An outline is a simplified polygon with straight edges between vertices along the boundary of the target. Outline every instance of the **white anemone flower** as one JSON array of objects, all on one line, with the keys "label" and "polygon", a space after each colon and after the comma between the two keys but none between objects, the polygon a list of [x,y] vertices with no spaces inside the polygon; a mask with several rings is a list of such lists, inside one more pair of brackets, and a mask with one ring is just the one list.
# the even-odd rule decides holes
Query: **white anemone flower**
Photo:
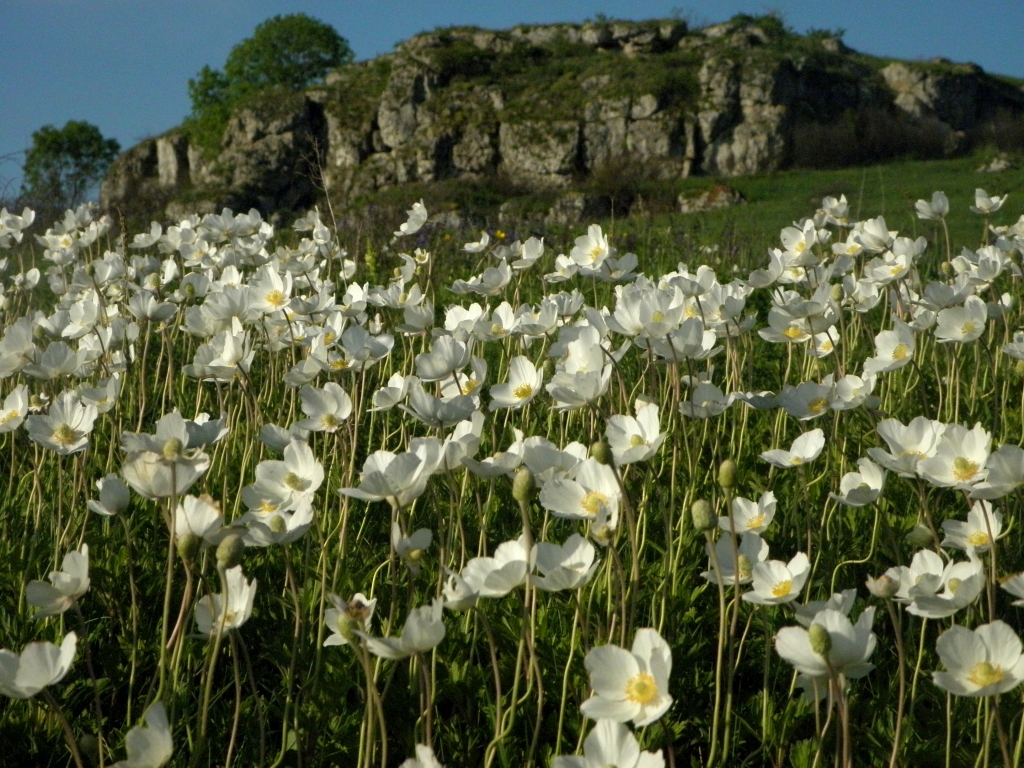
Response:
[{"label": "white anemone flower", "polygon": [[59,648],[50,642],[34,642],[27,645],[20,655],[6,649],[0,650],[0,693],[15,699],[27,699],[34,696],[46,687],[62,680],[69,670],[75,654],[77,639],[75,632],[70,632],[64,638]]},{"label": "white anemone flower", "polygon": [[788,451],[781,449],[773,449],[760,454],[761,458],[777,467],[784,468],[799,466],[814,460],[820,455],[825,443],[824,434],[820,428],[805,433],[796,438]]},{"label": "white anemone flower", "polygon": [[197,497],[187,494],[177,507],[175,518],[175,536],[179,539],[185,536],[192,536],[199,540],[206,546],[214,546],[220,543],[226,533],[222,531],[224,522],[219,505],[207,494]]},{"label": "white anemone flower", "polygon": [[8,394],[0,408],[0,434],[14,431],[22,425],[28,413],[28,407],[29,401],[27,385],[19,385]]},{"label": "white anemone flower", "polygon": [[293,508],[302,500],[311,500],[324,480],[324,470],[322,464],[316,459],[307,442],[293,439],[284,450],[283,460],[264,460],[256,466],[256,486],[267,489],[275,495],[285,500],[287,508]]},{"label": "white anemone flower", "polygon": [[31,415],[26,418],[25,425],[30,438],[44,447],[62,456],[83,451],[88,445],[88,437],[93,427],[98,412],[94,406],[84,405],[76,394],[66,390],[58,396],[46,415]]},{"label": "white anemone flower", "polygon": [[173,746],[170,727],[164,705],[159,700],[148,707],[144,714],[146,726],[135,726],[125,736],[125,747],[128,755],[126,759],[113,764],[112,768],[161,768],[169,761],[173,753]]},{"label": "white anemone flower", "polygon": [[413,234],[419,231],[427,220],[428,214],[422,200],[418,202],[413,203],[412,207],[407,213],[407,221],[400,225],[400,229],[394,232],[394,237],[400,237]]},{"label": "white anemone flower", "polygon": [[718,387],[708,382],[700,382],[691,392],[690,400],[680,402],[678,407],[681,414],[690,418],[705,419],[720,415],[729,408],[736,398],[733,394],[727,395]]},{"label": "white anemone flower", "polygon": [[368,501],[388,500],[393,506],[408,506],[412,501],[420,496],[426,488],[426,484],[441,458],[440,444],[436,456],[426,450],[418,452],[406,452],[399,454],[381,450],[375,452],[366,459],[363,466],[358,487],[339,489],[341,494]]},{"label": "white anemone flower", "polygon": [[734,530],[736,534],[750,533],[759,534],[763,533],[774,519],[777,501],[773,492],[765,491],[757,502],[741,497],[735,497],[732,501],[730,516],[720,516],[718,522],[720,527],[723,531],[730,532]]},{"label": "white anemone flower", "polygon": [[988,316],[988,310],[984,300],[976,296],[968,296],[962,307],[955,307],[941,310],[937,316],[937,325],[935,331],[935,336],[938,341],[944,343],[954,342],[964,343],[976,340],[983,334],[987,326]]},{"label": "white anemone flower", "polygon": [[990,195],[982,188],[976,188],[975,193],[975,205],[969,207],[971,211],[980,214],[987,215],[999,211],[1006,199],[1007,195],[1000,196]]},{"label": "white anemone flower", "polygon": [[1011,604],[1018,607],[1024,607],[1024,573],[1017,573],[1001,581],[1000,586],[1007,592],[1018,599]]},{"label": "white anemone flower", "polygon": [[[982,564],[972,550],[968,550],[969,560],[944,564],[936,553],[926,550],[917,553],[914,557],[910,568],[900,567],[890,568],[886,574],[899,581],[900,585],[895,599],[908,604],[907,610],[911,614],[931,619],[944,618],[951,616],[974,602],[982,592],[985,582],[985,577]],[[914,571],[921,573],[915,577]]]},{"label": "white anemone flower", "polygon": [[589,582],[597,568],[595,561],[595,549],[588,541],[577,533],[573,533],[562,546],[542,541],[536,545],[536,565],[542,576],[532,576],[531,581],[537,588],[547,591],[555,591],[577,589]]},{"label": "white anemone flower", "polygon": [[988,473],[986,480],[973,486],[969,497],[973,499],[997,499],[1008,495],[1024,482],[1024,449],[1012,444],[1004,444],[991,454],[986,464],[986,469]]},{"label": "white anemone flower", "polygon": [[603,261],[613,252],[609,245],[607,237],[603,233],[599,225],[593,224],[589,226],[587,235],[576,238],[574,246],[569,255],[569,259],[579,268],[593,270],[599,269]]},{"label": "white anemone flower", "polygon": [[514,541],[507,541],[498,546],[493,557],[474,557],[467,562],[460,576],[479,597],[500,598],[525,582],[532,565],[534,555],[526,551],[525,534]]},{"label": "white anemone flower", "polygon": [[942,663],[946,670],[933,672],[933,680],[940,688],[958,696],[978,697],[1002,694],[1016,688],[1024,679],[1024,657],[1021,640],[1011,627],[1002,621],[997,620],[972,630],[960,625],[953,626],[937,638],[936,648]]},{"label": "white anemone flower", "polygon": [[319,431],[334,433],[352,413],[352,401],[347,392],[335,382],[327,382],[322,389],[304,385],[300,391],[303,411],[308,418],[296,422],[295,426],[312,432]]},{"label": "white anemone flower", "polygon": [[593,458],[587,458],[576,466],[574,479],[564,478],[551,480],[543,484],[539,497],[541,505],[557,517],[593,520],[603,506],[617,512],[620,500],[621,490],[613,470]]},{"label": "white anemone flower", "polygon": [[942,542],[942,546],[968,551],[983,552],[989,550],[1002,533],[1003,514],[995,509],[986,501],[976,501],[969,512],[966,521],[946,520],[941,524],[945,537]]},{"label": "white anemone flower", "polygon": [[200,634],[209,637],[222,629],[228,631],[239,628],[248,620],[251,615],[258,580],[246,581],[241,566],[236,566],[225,571],[225,582],[226,596],[220,593],[204,596],[197,602],[194,611],[197,628]]},{"label": "white anemone flower", "polygon": [[916,477],[918,464],[921,460],[934,456],[946,427],[942,422],[930,420],[922,416],[917,416],[907,426],[895,419],[886,419],[879,423],[876,429],[879,435],[887,444],[891,453],[879,448],[868,448],[868,455],[884,467],[904,477]]},{"label": "white anemone flower", "polygon": [[580,706],[581,713],[592,719],[607,719],[621,723],[631,720],[637,726],[645,726],[657,721],[670,707],[673,700],[668,691],[672,660],[670,647],[655,629],[645,628],[637,631],[630,651],[611,645],[595,647],[586,655],[585,662],[594,695]]},{"label": "white anemone flower", "polygon": [[334,607],[326,610],[324,614],[324,620],[326,627],[330,629],[332,633],[324,642],[324,646],[342,645],[357,641],[356,632],[367,630],[377,602],[376,599],[369,600],[361,593],[356,593],[348,602],[344,601],[336,595],[330,593],[329,597]]},{"label": "white anemone flower", "polygon": [[443,602],[440,598],[435,598],[430,606],[422,606],[411,611],[398,637],[378,638],[369,636],[360,631],[356,632],[364,641],[368,650],[378,657],[389,659],[401,659],[430,650],[439,645],[445,635],[445,627],[442,620]]},{"label": "white anemone flower", "polygon": [[99,492],[99,500],[87,500],[87,507],[92,511],[103,516],[111,517],[124,511],[130,503],[130,493],[128,489],[116,474],[109,474],[95,482],[96,487]]},{"label": "white anemone flower", "polygon": [[809,629],[802,627],[787,627],[780,629],[775,638],[776,652],[799,672],[812,680],[827,681],[831,674],[842,675],[849,679],[856,679],[864,676],[875,666],[868,661],[876,646],[877,638],[871,630],[875,608],[869,607],[863,611],[855,625],[843,612],[830,609],[821,610],[811,623],[812,627],[817,625],[827,632],[830,646],[826,654],[822,655],[812,648]]},{"label": "white anemone flower", "polygon": [[918,475],[933,485],[939,487],[951,487],[961,490],[972,490],[973,486],[987,479],[988,471],[986,467],[991,451],[992,435],[978,423],[970,430],[960,425],[953,424],[946,427],[939,441],[934,455],[919,462],[917,467]]},{"label": "white anemone flower", "polygon": [[949,213],[949,201],[946,195],[940,191],[934,191],[930,202],[922,199],[917,201],[915,205],[918,217],[923,220],[941,220]]},{"label": "white anemone flower", "polygon": [[416,744],[415,749],[415,758],[409,758],[402,763],[398,768],[445,768],[437,759],[431,747],[420,744]]},{"label": "white anemone flower", "polygon": [[614,463],[618,466],[647,460],[657,453],[665,439],[666,435],[660,431],[659,408],[655,403],[638,399],[635,410],[636,416],[613,415],[608,419],[605,433],[608,444],[612,452]]},{"label": "white anemone flower", "polygon": [[864,374],[869,375],[896,370],[912,362],[915,350],[915,340],[913,328],[897,319],[894,323],[894,330],[882,331],[877,334],[874,341],[876,353],[875,357],[867,359],[864,364]]},{"label": "white anemone flower", "polygon": [[424,552],[430,545],[432,541],[432,531],[425,528],[418,529],[410,535],[406,536],[398,522],[393,520],[391,530],[391,541],[396,553],[406,564],[414,576],[419,574],[421,570],[420,562]]},{"label": "white anemone flower", "polygon": [[490,243],[490,236],[486,231],[482,231],[480,239],[475,242],[467,243],[463,246],[463,250],[469,253],[479,253],[485,250]]},{"label": "white anemone flower", "polygon": [[654,753],[640,750],[639,744],[636,738],[626,725],[607,719],[599,719],[595,726],[585,739],[583,746],[583,756],[557,756],[552,759],[552,768],[664,768],[665,762],[660,749]]},{"label": "white anemone flower", "polygon": [[519,408],[530,402],[543,387],[543,370],[539,371],[532,362],[524,356],[517,356],[509,362],[509,378],[507,382],[492,386],[489,391],[492,399],[488,410],[496,410],[502,408]]},{"label": "white anemone flower", "polygon": [[840,482],[840,494],[830,493],[830,498],[846,506],[855,507],[861,507],[876,501],[881,494],[885,479],[885,471],[868,458],[861,458],[858,462],[859,471],[844,474]]},{"label": "white anemone flower", "polygon": [[757,533],[746,533],[741,536],[738,545],[734,545],[732,536],[728,534],[720,536],[712,549],[710,544],[706,545],[711,568],[700,575],[708,581],[718,581],[725,585],[734,585],[737,581],[741,584],[749,584],[753,576],[753,565],[766,561],[769,551],[769,545]]},{"label": "white anemone flower", "polygon": [[34,618],[38,619],[63,613],[88,591],[90,586],[89,569],[89,545],[82,543],[80,550],[73,550],[65,555],[62,562],[61,570],[51,572],[48,577],[50,583],[33,579],[27,586],[25,596],[28,603],[37,608]]},{"label": "white anemone flower", "polygon": [[742,600],[764,605],[773,605],[791,602],[798,597],[810,573],[810,562],[805,553],[799,552],[787,563],[773,560],[754,564],[752,568],[752,591],[743,593]]},{"label": "white anemone flower", "polygon": [[809,627],[819,612],[828,609],[837,611],[848,617],[855,603],[857,592],[853,587],[838,593],[833,593],[828,600],[821,600],[809,601],[802,605],[795,606],[794,618],[805,627]]},{"label": "white anemone flower", "polygon": [[428,382],[439,381],[451,376],[457,371],[463,370],[470,360],[470,350],[467,344],[461,342],[450,336],[442,336],[435,340],[430,352],[417,355],[415,359],[416,374],[421,381]]}]

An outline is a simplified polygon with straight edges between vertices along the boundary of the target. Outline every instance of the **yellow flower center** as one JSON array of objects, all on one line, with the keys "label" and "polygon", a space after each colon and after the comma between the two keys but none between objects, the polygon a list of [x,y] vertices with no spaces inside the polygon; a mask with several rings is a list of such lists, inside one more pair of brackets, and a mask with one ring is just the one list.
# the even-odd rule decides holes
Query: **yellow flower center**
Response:
[{"label": "yellow flower center", "polygon": [[898,266],[891,267],[890,270],[890,274],[893,276],[899,275],[902,270],[902,266],[896,265]]},{"label": "yellow flower center", "polygon": [[978,473],[980,469],[978,464],[963,457],[958,457],[953,461],[952,468],[952,474],[959,482],[965,482],[974,478]]},{"label": "yellow flower center", "polygon": [[332,344],[336,337],[332,331],[328,331],[323,334],[323,340],[325,344]]},{"label": "yellow flower center", "polygon": [[808,409],[813,415],[818,415],[828,408],[829,404],[829,399],[822,397],[811,400],[808,404]]},{"label": "yellow flower center", "polygon": [[687,318],[694,318],[698,317],[697,309],[694,304],[690,304],[685,307],[684,313]]},{"label": "yellow flower center", "polygon": [[792,580],[784,580],[779,582],[772,588],[771,593],[775,598],[780,598],[789,595],[792,590]]},{"label": "yellow flower center", "polygon": [[590,250],[589,255],[590,259],[593,261],[597,260],[601,255],[603,253],[603,249],[598,245],[596,245]]},{"label": "yellow flower center", "polygon": [[259,509],[265,513],[273,513],[278,509],[278,505],[271,502],[271,501],[265,499],[261,501]]},{"label": "yellow flower center", "polygon": [[656,698],[658,694],[657,685],[652,675],[646,672],[640,672],[629,680],[626,685],[626,697],[631,701],[638,704],[644,705],[648,704]]},{"label": "yellow flower center", "polygon": [[5,424],[17,418],[19,414],[19,410],[10,410],[5,413],[0,420],[0,424]]},{"label": "yellow flower center", "polygon": [[491,335],[496,336],[504,336],[506,332],[503,326],[499,323],[493,323],[490,330]]},{"label": "yellow flower center", "polygon": [[602,504],[606,505],[610,502],[607,496],[597,491],[589,491],[583,497],[580,502],[580,507],[584,509],[589,516],[596,516],[598,513]]},{"label": "yellow flower center", "polygon": [[955,595],[958,589],[962,583],[962,580],[957,578],[951,578],[947,585],[951,593]]},{"label": "yellow flower center", "polygon": [[794,340],[801,338],[804,334],[802,330],[795,326],[788,326],[783,333],[787,338]]},{"label": "yellow flower center", "polygon": [[283,293],[279,290],[274,289],[268,292],[265,297],[265,301],[272,306],[276,308],[279,308],[285,304],[286,300]]},{"label": "yellow flower center", "polygon": [[971,682],[979,687],[986,687],[1000,682],[1006,676],[1003,670],[1000,666],[985,662],[979,662],[973,665],[967,677]]},{"label": "yellow flower center", "polygon": [[790,462],[792,466],[796,466],[800,465],[804,463],[804,458],[797,456],[792,456]]},{"label": "yellow flower center", "polygon": [[658,310],[653,313],[651,318],[653,322],[658,323],[663,322],[665,316],[662,311]]},{"label": "yellow flower center", "polygon": [[967,541],[974,547],[979,547],[988,545],[990,542],[990,537],[985,531],[976,531],[967,537]]},{"label": "yellow flower center", "polygon": [[630,438],[629,442],[631,447],[639,447],[647,444],[642,435],[634,433]]},{"label": "yellow flower center", "polygon": [[907,345],[901,343],[894,348],[892,352],[892,360],[897,361],[903,360],[907,357],[908,353],[908,349]]},{"label": "yellow flower center", "polygon": [[74,442],[77,437],[76,431],[70,426],[66,424],[61,424],[53,431],[53,439],[62,446],[66,446]]},{"label": "yellow flower center", "polygon": [[901,457],[915,457],[919,459],[923,459],[928,457],[922,452],[913,450],[906,450],[901,453]]},{"label": "yellow flower center", "polygon": [[468,395],[475,391],[479,385],[479,382],[474,378],[470,378],[465,384],[461,386],[460,390],[463,395]]},{"label": "yellow flower center", "polygon": [[284,484],[291,489],[297,491],[302,490],[303,484],[303,480],[300,476],[293,472],[289,472],[284,475],[283,480]]},{"label": "yellow flower center", "polygon": [[794,252],[798,254],[803,253],[807,249],[807,245],[805,241],[799,241],[794,248]]},{"label": "yellow flower center", "polygon": [[966,321],[961,328],[961,334],[966,335],[972,332],[976,329],[976,325],[971,321]]},{"label": "yellow flower center", "polygon": [[349,364],[347,360],[339,358],[330,363],[330,366],[332,369],[337,371],[346,369]]},{"label": "yellow flower center", "polygon": [[765,520],[765,514],[759,514],[750,518],[746,523],[746,527],[751,530],[761,526]]},{"label": "yellow flower center", "polygon": [[326,413],[321,416],[320,421],[322,425],[325,429],[334,429],[339,425],[340,421],[333,413]]},{"label": "yellow flower center", "polygon": [[525,399],[531,397],[533,394],[533,387],[527,383],[523,383],[514,388],[513,393],[514,396],[519,399]]}]

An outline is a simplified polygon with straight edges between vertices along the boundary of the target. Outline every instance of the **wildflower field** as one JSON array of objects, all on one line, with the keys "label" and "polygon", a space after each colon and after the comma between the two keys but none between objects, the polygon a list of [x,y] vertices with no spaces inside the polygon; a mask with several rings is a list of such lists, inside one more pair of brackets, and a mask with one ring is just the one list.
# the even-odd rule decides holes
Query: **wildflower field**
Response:
[{"label": "wildflower field", "polygon": [[[1024,743],[1024,665],[1017,605],[1024,605],[1024,554],[1019,529],[1024,465],[1024,341],[1020,305],[1024,224],[1002,211],[1005,197],[978,190],[970,200],[937,193],[915,205],[919,236],[904,236],[879,216],[855,220],[845,197],[825,197],[750,265],[697,247],[665,262],[628,252],[596,224],[561,243],[482,231],[473,243],[455,239],[418,202],[377,247],[347,254],[329,215],[310,211],[282,230],[254,212],[212,214],[115,236],[110,220],[83,206],[48,228],[30,212],[1,212],[0,460],[7,469],[0,506],[0,761],[10,765],[503,767],[824,766],[1020,765]],[[947,221],[971,216],[972,242],[954,242]]]}]

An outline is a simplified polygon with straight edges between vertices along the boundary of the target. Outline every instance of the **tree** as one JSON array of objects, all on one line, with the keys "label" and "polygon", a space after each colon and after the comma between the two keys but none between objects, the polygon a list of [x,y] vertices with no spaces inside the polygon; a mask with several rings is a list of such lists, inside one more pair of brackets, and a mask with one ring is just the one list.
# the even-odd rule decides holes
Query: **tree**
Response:
[{"label": "tree", "polygon": [[273,17],[259,24],[252,35],[234,47],[229,54],[223,72],[204,66],[194,79],[189,80],[189,92],[195,117],[234,102],[252,93],[275,87],[297,91],[321,79],[331,70],[351,61],[353,53],[346,39],[340,36],[334,28],[303,13]]},{"label": "tree", "polygon": [[47,124],[32,134],[32,146],[27,152],[23,170],[24,180],[22,190],[22,197],[37,205],[62,209],[76,206],[82,202],[88,192],[103,176],[120,151],[120,144],[114,139],[105,139],[97,127],[85,121],[69,121],[61,130]]}]

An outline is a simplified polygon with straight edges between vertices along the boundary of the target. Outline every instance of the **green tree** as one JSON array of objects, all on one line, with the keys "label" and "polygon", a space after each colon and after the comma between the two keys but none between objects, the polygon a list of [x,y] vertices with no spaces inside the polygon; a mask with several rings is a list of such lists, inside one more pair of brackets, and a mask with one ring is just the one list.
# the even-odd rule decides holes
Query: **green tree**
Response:
[{"label": "green tree", "polygon": [[114,139],[105,139],[96,126],[84,121],[70,121],[60,130],[49,124],[32,133],[32,146],[27,152],[23,170],[22,196],[26,201],[47,207],[62,209],[75,206],[83,202],[87,193],[103,176],[120,151],[120,144]]},{"label": "green tree", "polygon": [[233,107],[250,95],[271,88],[281,88],[297,91],[320,80],[331,70],[351,61],[353,53],[347,41],[331,26],[302,13],[275,16],[259,24],[252,35],[234,47],[229,54],[223,72],[204,65],[195,78],[189,80],[188,89],[193,111],[188,126],[200,145],[218,146],[225,125]]}]

